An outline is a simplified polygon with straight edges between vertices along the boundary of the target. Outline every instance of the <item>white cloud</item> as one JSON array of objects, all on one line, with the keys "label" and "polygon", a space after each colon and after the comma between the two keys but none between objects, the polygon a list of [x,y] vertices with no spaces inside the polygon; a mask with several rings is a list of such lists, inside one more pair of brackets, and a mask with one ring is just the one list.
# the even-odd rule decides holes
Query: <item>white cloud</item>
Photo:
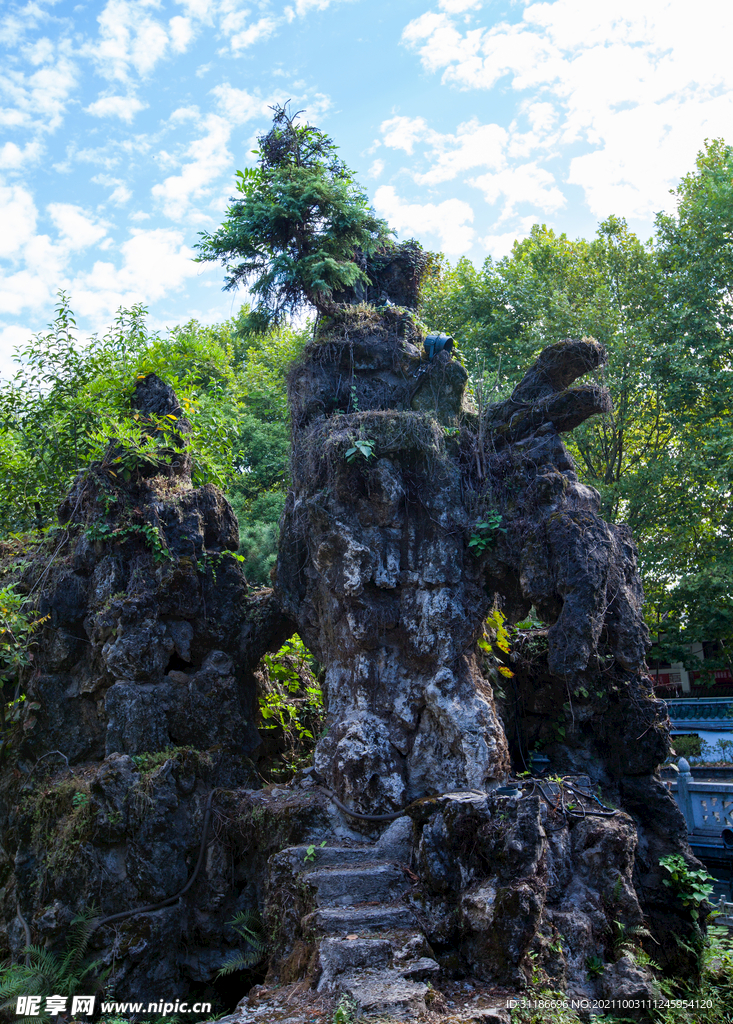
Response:
[{"label": "white cloud", "polygon": [[157,0],[108,0],[97,19],[100,27],[99,38],[87,47],[87,54],[93,58],[101,75],[112,80],[127,81],[133,69],[140,77],[146,77],[166,54],[169,44],[176,50],[180,45],[183,31],[182,18],[174,18],[175,24],[168,27],[146,14],[148,8],[158,6]]},{"label": "white cloud", "polygon": [[18,365],[12,358],[12,352],[18,347],[26,344],[32,338],[33,330],[17,325],[0,325],[0,378],[9,379],[18,371]]},{"label": "white cloud", "polygon": [[0,278],[0,312],[18,314],[25,308],[41,309],[50,304],[57,289],[66,286],[65,267],[68,260],[69,251],[67,247],[53,242],[48,235],[38,235],[34,233],[35,221],[34,216],[32,221],[26,224],[20,242],[13,254],[17,259],[22,256],[24,265],[16,272]]},{"label": "white cloud", "polygon": [[250,10],[246,9],[241,9],[228,2],[222,12],[224,16],[220,19],[220,28],[223,34],[228,37],[231,50],[236,54],[257,42],[267,38],[275,32],[280,20],[268,15],[264,15],[255,21],[251,20]]},{"label": "white cloud", "polygon": [[105,225],[99,222],[91,215],[79,207],[71,204],[61,203],[51,203],[47,208],[49,214],[60,235],[64,246],[72,250],[77,250],[86,248],[101,240],[108,233]]},{"label": "white cloud", "polygon": [[375,178],[379,177],[383,173],[385,166],[385,162],[380,159],[375,159],[367,171],[369,177]]},{"label": "white cloud", "polygon": [[38,141],[34,141],[26,144],[22,150],[15,143],[9,142],[4,145],[0,150],[0,168],[14,170],[18,170],[36,162],[39,158],[42,152],[42,147]]},{"label": "white cloud", "polygon": [[566,202],[564,195],[556,185],[554,177],[548,170],[538,167],[533,163],[506,168],[497,174],[487,173],[473,180],[471,184],[482,190],[487,203],[493,203],[503,196],[506,200],[501,218],[512,216],[518,203],[529,203],[546,213],[554,212],[563,207]]},{"label": "white cloud", "polygon": [[118,185],[110,195],[108,201],[113,203],[116,205],[123,205],[129,201],[133,194],[131,190],[124,185]]},{"label": "white cloud", "polygon": [[0,312],[17,316],[24,309],[39,309],[51,302],[52,294],[48,280],[38,274],[34,274],[26,268],[11,275],[0,277]]},{"label": "white cloud", "polygon": [[383,122],[380,127],[383,137],[384,144],[390,148],[403,150],[412,155],[415,143],[429,135],[428,125],[424,118],[418,117],[396,116]]},{"label": "white cloud", "polygon": [[270,105],[275,101],[255,96],[246,90],[236,88],[226,83],[222,83],[211,90],[211,94],[215,96],[219,113],[232,124],[242,124],[262,115],[271,116]]},{"label": "white cloud", "polygon": [[49,64],[28,75],[8,65],[5,71],[0,73],[0,94],[4,95],[8,104],[0,113],[0,123],[15,126],[32,126],[36,131],[40,129],[54,130],[60,126],[70,94],[76,86],[78,70],[67,54],[68,46],[62,43],[51,57]]},{"label": "white cloud", "polygon": [[29,62],[37,66],[44,63],[48,63],[52,60],[54,53],[54,43],[48,37],[42,37],[31,44],[23,48],[24,55]]},{"label": "white cloud", "polygon": [[198,266],[192,262],[193,251],[183,243],[183,234],[175,229],[133,229],[130,238],[120,246],[121,266],[101,261],[95,262],[90,272],[77,275],[71,286],[75,310],[83,315],[98,319],[107,317],[122,305],[128,307],[137,302],[151,302],[159,299],[183,286],[186,280],[198,273]]},{"label": "white cloud", "polygon": [[249,25],[246,29],[231,36],[230,43],[232,49],[235,53],[250,46],[259,41],[270,37],[275,31],[277,27],[277,21],[270,17],[264,17]]},{"label": "white cloud", "polygon": [[[442,72],[443,82],[465,89],[491,89],[504,78],[517,95],[531,95],[532,102],[519,105],[518,117],[530,120],[530,130],[522,133],[519,120],[510,125],[506,155],[536,162],[543,154],[567,153],[571,160],[568,182],[583,188],[589,208],[599,217],[613,210],[628,217],[647,218],[668,201],[668,190],[690,166],[705,137],[729,134],[733,113],[733,66],[728,52],[733,26],[733,9],[714,0],[700,0],[692,18],[687,0],[610,0],[602,6],[582,0],[563,0],[527,4],[516,24],[505,22],[480,27],[475,17],[469,27],[453,15],[470,7],[461,0],[443,0],[440,12],[428,12],[408,23],[402,41],[418,52],[426,70]],[[544,187],[535,176],[538,192],[554,195],[553,186]],[[528,188],[533,175],[524,172]]]},{"label": "white cloud", "polygon": [[469,225],[474,219],[473,208],[467,203],[457,199],[449,199],[437,204],[406,203],[398,196],[393,186],[381,186],[374,195],[374,209],[403,235],[414,235],[420,237],[425,233],[439,235],[441,240],[441,249],[448,254],[464,253],[472,246],[475,232]]},{"label": "white cloud", "polygon": [[322,11],[328,8],[333,3],[343,2],[343,0],[295,0],[295,4],[291,6],[287,6],[284,12],[287,19],[291,22],[296,16],[303,17],[313,10]]},{"label": "white cloud", "polygon": [[0,42],[10,47],[19,45],[27,31],[33,28],[48,15],[39,4],[32,0],[23,7],[16,5],[15,10],[0,21]]},{"label": "white cloud", "polygon": [[180,53],[185,52],[193,36],[193,27],[190,18],[176,16],[170,19],[169,23],[171,47],[175,52]]},{"label": "white cloud", "polygon": [[171,176],[153,187],[152,194],[162,202],[165,215],[176,221],[188,211],[191,201],[209,196],[212,184],[221,173],[232,165],[233,158],[227,147],[232,126],[223,117],[212,114],[204,118],[201,125],[207,133],[186,147],[186,154],[192,159],[183,166],[180,174]]},{"label": "white cloud", "polygon": [[19,186],[0,187],[0,222],[3,226],[0,232],[0,256],[14,256],[31,240],[35,233],[37,214],[35,203],[30,192]]},{"label": "white cloud", "polygon": [[476,167],[502,168],[506,162],[504,152],[507,144],[508,134],[505,129],[496,124],[483,125],[474,119],[466,123],[459,125],[455,135],[441,135],[434,133],[430,136],[433,152],[431,168],[426,172],[415,177],[418,182],[431,185],[451,180],[463,172]]},{"label": "white cloud", "polygon": [[104,174],[99,174],[94,176],[91,180],[94,184],[98,184],[112,189],[107,201],[118,205],[122,205],[128,201],[132,196],[132,191],[127,187],[122,179],[117,178]]},{"label": "white cloud", "polygon": [[216,0],[176,0],[176,2],[184,8],[189,16],[202,20],[206,20],[216,7]]},{"label": "white cloud", "polygon": [[136,113],[149,106],[133,96],[118,96],[102,97],[85,108],[85,112],[98,117],[116,116],[130,124]]}]

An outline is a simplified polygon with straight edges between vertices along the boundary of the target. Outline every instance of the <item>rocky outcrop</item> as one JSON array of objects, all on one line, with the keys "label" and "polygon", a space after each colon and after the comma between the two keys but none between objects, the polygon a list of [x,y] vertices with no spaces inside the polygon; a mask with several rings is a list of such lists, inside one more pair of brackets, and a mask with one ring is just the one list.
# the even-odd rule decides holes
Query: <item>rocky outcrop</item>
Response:
[{"label": "rocky outcrop", "polygon": [[[148,434],[165,426],[165,441],[153,455],[137,456],[113,440],[104,459],[80,475],[60,511],[61,529],[18,569],[18,587],[29,594],[45,619],[24,684],[23,717],[7,743],[0,779],[2,947],[16,956],[30,938],[54,951],[63,949],[69,922],[81,911],[95,915],[98,924],[90,941],[109,968],[116,997],[155,1000],[161,992],[184,994],[190,986],[210,984],[239,939],[228,924],[239,910],[257,905],[257,875],[236,878],[232,859],[238,846],[235,808],[248,806],[246,791],[261,786],[252,760],[258,751],[255,669],[264,651],[276,649],[293,630],[267,592],[251,593],[236,558],[239,526],[228,502],[214,486],[192,487],[190,456],[183,440],[189,429],[172,388],[152,374],[136,383],[132,412]],[[203,840],[208,853],[204,866],[195,868]],[[176,898],[195,874],[187,896]]]},{"label": "rocky outcrop", "polygon": [[[446,350],[426,360],[419,324],[408,309],[354,305],[322,317],[317,335],[289,377],[293,433],[292,487],[283,519],[275,592],[250,593],[235,556],[238,526],[226,499],[212,486],[193,488],[185,418],[172,390],[152,375],[137,383],[132,409],[145,432],[165,434],[156,452],[135,453],[113,439],[105,459],[80,476],[61,510],[62,530],[17,573],[47,619],[24,683],[27,698],[0,775],[2,945],[17,958],[29,938],[58,953],[77,912],[94,917],[91,946],[111,971],[109,986],[118,1000],[216,993],[218,971],[243,941],[232,924],[239,911],[260,911],[269,954],[247,982],[262,981],[229,1021],[300,1020],[286,999],[275,1012],[272,994],[278,984],[332,1001],[345,993],[367,1010],[409,1020],[441,1003],[440,988],[468,975],[487,993],[544,984],[581,996],[649,997],[656,990],[643,950],[670,971],[691,977],[698,931],[687,910],[661,886],[659,858],[674,852],[690,858],[683,821],[656,771],[668,750],[668,721],[644,673],[645,630],[634,544],[626,529],[601,520],[597,492],[579,482],[560,434],[610,405],[604,389],[576,381],[606,358],[593,340],[563,342],[544,351],[509,400],[478,410],[465,399],[466,371]],[[260,743],[256,728],[257,662],[296,629],[324,668],[329,727],[316,746],[315,765],[285,786],[263,789],[253,765]],[[534,771],[539,753],[551,762],[551,780]]]},{"label": "rocky outcrop", "polygon": [[[553,983],[578,993],[602,993],[593,975],[612,977],[627,991],[654,991],[649,969],[623,961],[625,934],[680,974],[694,969],[694,962],[670,936],[695,932],[688,913],[663,896],[658,858],[673,852],[690,857],[681,816],[656,774],[669,749],[667,711],[653,696],[644,661],[647,639],[634,543],[627,528],[602,521],[598,492],[580,483],[560,435],[611,406],[605,388],[575,381],[604,362],[605,350],[592,339],[562,341],[543,352],[509,399],[478,411],[463,399],[466,371],[445,351],[427,362],[418,325],[406,310],[354,308],[326,321],[289,379],[293,417],[293,486],[285,511],[276,592],[282,606],[326,669],[329,727],[316,749],[316,769],[341,804],[367,814],[420,807],[413,837],[413,864],[420,881],[421,918],[428,942],[455,950],[465,971],[518,988],[529,982],[538,963]],[[549,759],[560,784],[533,782],[518,799],[500,796],[503,782],[530,768],[537,752]],[[536,619],[503,643],[491,644],[501,623],[521,623],[533,608]],[[490,611],[496,632],[484,632]]]},{"label": "rocky outcrop", "polygon": [[[294,406],[293,487],[285,511],[277,584],[279,601],[325,669],[330,729],[317,748],[316,766],[342,800],[361,811],[392,810],[431,790],[480,788],[509,769],[506,743],[488,680],[483,676],[474,645],[482,631],[486,605],[482,568],[465,548],[471,520],[463,502],[456,420],[466,374],[446,353],[430,366],[423,365],[415,342],[420,340],[409,314],[392,308],[386,315],[348,314],[308,348],[305,362],[291,377],[290,389]],[[412,410],[418,396],[430,392],[434,383],[436,395],[429,412]],[[353,395],[350,413],[338,408],[341,393]],[[448,401],[440,401],[440,382],[448,380]]]}]

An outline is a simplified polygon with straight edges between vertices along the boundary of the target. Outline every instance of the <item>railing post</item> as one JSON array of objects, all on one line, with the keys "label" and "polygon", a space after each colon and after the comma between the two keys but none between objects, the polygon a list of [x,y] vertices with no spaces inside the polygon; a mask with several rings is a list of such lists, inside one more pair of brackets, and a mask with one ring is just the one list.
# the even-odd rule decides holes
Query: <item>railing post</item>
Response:
[{"label": "railing post", "polygon": [[688,784],[692,781],[692,777],[689,764],[685,758],[680,758],[678,762],[679,775],[678,776],[678,791],[679,805],[684,817],[689,833],[695,828],[691,797]]}]

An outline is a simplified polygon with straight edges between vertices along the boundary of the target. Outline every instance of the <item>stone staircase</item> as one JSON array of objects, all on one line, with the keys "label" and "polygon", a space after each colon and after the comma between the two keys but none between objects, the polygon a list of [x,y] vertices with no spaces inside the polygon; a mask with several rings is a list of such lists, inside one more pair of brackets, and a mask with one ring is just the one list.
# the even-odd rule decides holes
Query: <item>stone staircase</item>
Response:
[{"label": "stone staircase", "polygon": [[362,1015],[388,1015],[393,1019],[413,1020],[415,1014],[426,1009],[427,979],[439,969],[413,911],[402,899],[412,884],[405,868],[410,856],[411,821],[404,818],[395,821],[376,843],[317,848],[309,855],[309,846],[292,847],[282,853],[290,862],[293,871],[315,891],[316,908],[302,919],[303,933],[317,937],[320,974],[317,990],[336,995],[345,993],[357,1001]]}]

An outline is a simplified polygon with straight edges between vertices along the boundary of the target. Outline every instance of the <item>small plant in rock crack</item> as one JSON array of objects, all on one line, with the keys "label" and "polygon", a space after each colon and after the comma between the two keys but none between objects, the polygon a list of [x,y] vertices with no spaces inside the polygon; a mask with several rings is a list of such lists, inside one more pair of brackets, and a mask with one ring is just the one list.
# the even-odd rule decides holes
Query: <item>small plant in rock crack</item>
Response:
[{"label": "small plant in rock crack", "polygon": [[[53,995],[70,997],[80,992],[97,992],[102,988],[111,968],[106,968],[100,975],[95,974],[102,963],[101,958],[90,962],[87,953],[91,930],[91,924],[96,912],[93,907],[74,917],[69,927],[64,952],[50,951],[39,945],[30,945],[20,952],[26,958],[24,963],[0,963],[0,1010],[10,1014],[14,1014],[17,998],[22,995],[32,995],[44,997]],[[42,1010],[39,1015],[32,1018],[38,1024],[48,1024],[55,1018]]]},{"label": "small plant in rock crack", "polygon": [[618,920],[614,920],[611,929],[614,954],[617,960],[624,956],[631,956],[634,960],[640,949],[639,940],[643,938],[652,938],[651,933],[643,925],[634,925],[628,926]]},{"label": "small plant in rock crack", "polygon": [[307,864],[315,862],[317,849],[322,849],[326,844],[326,840],[323,840],[317,848],[314,843],[307,847],[304,857],[304,862]]},{"label": "small plant in rock crack", "polygon": [[606,964],[601,957],[595,955],[591,955],[586,958],[585,963],[586,971],[589,977],[594,978],[599,976],[604,972]]},{"label": "small plant in rock crack", "polygon": [[250,968],[261,962],[267,951],[267,944],[262,932],[262,925],[258,912],[253,910],[239,912],[229,924],[245,941],[246,946],[231,953],[217,975],[217,979],[232,973]]},{"label": "small plant in rock crack", "polygon": [[507,529],[501,526],[502,516],[498,511],[494,510],[487,513],[485,520],[478,521],[475,525],[468,546],[478,558],[485,550],[493,548],[496,544],[500,533],[507,534]]},{"label": "small plant in rock crack", "polygon": [[659,864],[672,877],[663,879],[663,884],[673,890],[678,898],[689,911],[693,920],[697,921],[700,916],[700,910],[708,900],[713,891],[712,883],[713,878],[706,870],[691,870],[687,863],[682,855],[677,854],[661,858]]},{"label": "small plant in rock crack", "polygon": [[354,441],[353,446],[345,451],[345,457],[347,462],[352,463],[359,457],[363,458],[365,461],[369,461],[374,455],[374,449],[376,442],[374,439],[366,438],[359,438]]}]

